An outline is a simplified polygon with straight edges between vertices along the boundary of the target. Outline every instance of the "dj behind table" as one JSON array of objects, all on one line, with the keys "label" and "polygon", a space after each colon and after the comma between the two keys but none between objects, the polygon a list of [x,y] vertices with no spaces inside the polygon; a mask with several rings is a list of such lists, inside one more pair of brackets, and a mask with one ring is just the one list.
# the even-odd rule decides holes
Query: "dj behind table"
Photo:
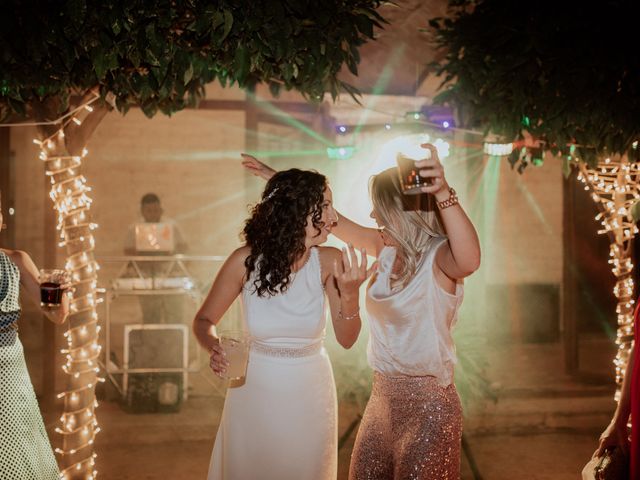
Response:
[{"label": "dj behind table", "polygon": [[[188,248],[181,231],[176,222],[163,216],[163,210],[158,196],[153,193],[147,193],[142,197],[140,210],[143,220],[130,225],[127,232],[124,251],[126,255],[135,256],[165,256],[185,253]],[[179,323],[183,322],[184,308],[183,295],[168,295],[140,296],[139,299],[144,323]],[[138,267],[145,280],[150,283],[163,282],[170,278],[166,270],[171,266],[163,262],[140,262]],[[150,284],[147,288],[153,288]]]},{"label": "dj behind table", "polygon": [[[112,279],[106,298],[105,343],[108,359],[105,363],[108,376],[116,388],[120,391],[125,408],[133,412],[176,411],[188,393],[188,371],[197,371],[199,362],[189,353],[192,349],[196,353],[195,342],[190,342],[189,319],[185,318],[185,300],[201,301],[201,294],[185,264],[193,259],[182,255],[187,247],[182,234],[175,221],[162,216],[163,212],[158,195],[149,192],[141,198],[141,221],[129,225],[124,248],[126,256],[103,258],[101,262],[117,262],[122,264],[116,278]],[[141,320],[134,318],[118,318],[125,321],[122,353],[112,350],[113,340],[112,303],[121,296],[137,296],[142,311]],[[204,257],[192,257],[201,261]]]}]

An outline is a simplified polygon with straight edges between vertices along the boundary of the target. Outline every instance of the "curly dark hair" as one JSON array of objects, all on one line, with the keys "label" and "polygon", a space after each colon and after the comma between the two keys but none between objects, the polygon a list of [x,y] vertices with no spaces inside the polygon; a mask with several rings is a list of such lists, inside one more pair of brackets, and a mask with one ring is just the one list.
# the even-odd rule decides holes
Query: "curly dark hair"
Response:
[{"label": "curly dark hair", "polygon": [[251,251],[245,262],[247,278],[251,278],[252,272],[257,271],[253,284],[258,296],[270,296],[282,293],[288,288],[293,264],[305,253],[305,229],[308,215],[311,215],[312,223],[319,235],[324,224],[321,220],[324,192],[327,187],[327,177],[314,171],[306,171],[298,169],[289,169],[275,174],[268,182],[263,193],[261,201],[252,208],[251,217],[244,223],[243,236]]}]

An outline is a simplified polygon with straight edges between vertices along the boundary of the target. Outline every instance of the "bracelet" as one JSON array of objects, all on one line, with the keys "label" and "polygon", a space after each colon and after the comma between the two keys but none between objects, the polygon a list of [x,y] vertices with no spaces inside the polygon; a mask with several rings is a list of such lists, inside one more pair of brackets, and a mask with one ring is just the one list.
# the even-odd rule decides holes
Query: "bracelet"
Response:
[{"label": "bracelet", "polygon": [[359,315],[359,310],[352,314],[347,316],[343,315],[342,311],[340,310],[338,313],[338,317],[342,320],[350,321],[358,317]]},{"label": "bracelet", "polygon": [[445,209],[452,206],[457,205],[459,202],[457,194],[455,190],[451,187],[449,189],[450,196],[447,199],[437,203],[438,208],[441,210]]}]

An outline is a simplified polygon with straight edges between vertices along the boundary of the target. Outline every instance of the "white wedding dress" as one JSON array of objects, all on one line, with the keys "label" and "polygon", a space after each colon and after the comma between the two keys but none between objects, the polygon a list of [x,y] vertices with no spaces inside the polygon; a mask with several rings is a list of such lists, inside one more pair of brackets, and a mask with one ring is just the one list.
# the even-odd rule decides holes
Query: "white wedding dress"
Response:
[{"label": "white wedding dress", "polygon": [[313,247],[308,261],[300,270],[292,275],[292,282],[285,293],[274,296],[258,297],[254,290],[252,277],[245,286],[242,295],[245,327],[253,339],[244,385],[228,389],[221,421],[217,434],[209,468],[208,480],[335,480],[337,473],[337,407],[335,385],[329,358],[323,346],[326,319],[324,290],[322,285],[319,252]]}]

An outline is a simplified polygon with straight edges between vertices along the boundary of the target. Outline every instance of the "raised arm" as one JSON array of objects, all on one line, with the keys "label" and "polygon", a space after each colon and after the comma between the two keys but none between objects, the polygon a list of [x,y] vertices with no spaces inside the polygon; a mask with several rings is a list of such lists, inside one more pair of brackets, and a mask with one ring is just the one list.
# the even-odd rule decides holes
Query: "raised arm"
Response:
[{"label": "raised arm", "polygon": [[[478,235],[472,223],[452,192],[444,176],[444,169],[440,162],[436,147],[430,144],[425,144],[421,146],[431,152],[429,159],[419,161],[415,163],[420,169],[420,176],[433,179],[433,185],[422,188],[423,192],[433,194],[439,205],[440,213],[448,239],[448,244],[439,249],[436,258],[436,264],[444,274],[453,279],[460,279],[470,275],[479,268],[481,255]],[[440,205],[446,201],[450,201],[451,206]]]},{"label": "raised arm", "polygon": [[241,292],[246,269],[245,270],[244,262],[249,253],[248,247],[241,247],[233,252],[225,262],[218,273],[206,298],[196,314],[192,327],[197,340],[209,353],[211,358],[210,365],[213,371],[218,375],[222,372],[226,363],[224,359],[224,352],[215,333],[215,327],[236,298]]},{"label": "raised arm", "polygon": [[332,247],[324,247],[320,248],[324,284],[329,303],[334,331],[338,342],[346,349],[350,348],[357,340],[361,327],[361,321],[359,311],[359,288],[376,267],[375,264],[367,271],[367,262],[366,251],[360,250],[361,258],[359,263],[353,246],[349,244],[348,248],[343,248],[342,252]]},{"label": "raised arm", "polygon": [[338,222],[332,229],[333,234],[346,243],[352,244],[359,249],[364,249],[372,255],[377,256],[384,246],[382,238],[378,229],[363,226],[353,221],[339,212],[338,212]]},{"label": "raised arm", "polygon": [[[351,220],[338,211],[338,221],[332,230],[333,234],[346,243],[350,243],[359,249],[365,248],[371,254],[377,255],[384,245],[377,229],[365,227]],[[253,156],[242,152],[242,166],[248,171],[254,175],[268,181],[276,172],[276,171]]]}]

